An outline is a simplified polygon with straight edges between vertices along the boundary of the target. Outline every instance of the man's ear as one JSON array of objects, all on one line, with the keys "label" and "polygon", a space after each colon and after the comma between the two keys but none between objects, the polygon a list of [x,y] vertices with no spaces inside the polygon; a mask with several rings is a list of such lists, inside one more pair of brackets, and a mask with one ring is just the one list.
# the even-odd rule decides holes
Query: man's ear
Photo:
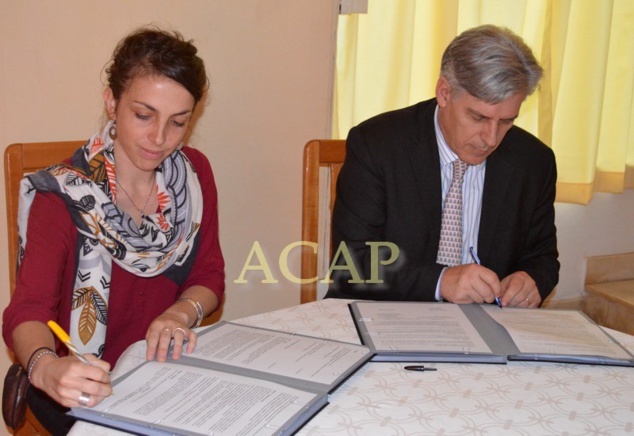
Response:
[{"label": "man's ear", "polygon": [[436,96],[437,102],[440,107],[444,107],[451,96],[451,87],[447,80],[444,76],[441,76],[438,81],[436,87]]},{"label": "man's ear", "polygon": [[103,93],[103,97],[106,110],[108,115],[110,119],[115,120],[116,118],[116,110],[117,102],[114,97],[112,89],[108,86]]}]

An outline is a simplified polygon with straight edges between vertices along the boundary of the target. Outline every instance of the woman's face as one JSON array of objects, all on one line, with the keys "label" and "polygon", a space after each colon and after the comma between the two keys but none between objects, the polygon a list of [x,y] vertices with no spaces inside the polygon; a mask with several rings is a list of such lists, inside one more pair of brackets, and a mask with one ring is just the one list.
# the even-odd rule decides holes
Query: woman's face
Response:
[{"label": "woman's face", "polygon": [[117,134],[114,144],[115,155],[118,163],[123,159],[141,170],[147,171],[156,169],[182,142],[187,130],[195,104],[194,97],[181,85],[173,80],[161,75],[140,75],[132,79],[118,101],[115,100],[110,87],[103,94],[109,116],[116,120]]}]

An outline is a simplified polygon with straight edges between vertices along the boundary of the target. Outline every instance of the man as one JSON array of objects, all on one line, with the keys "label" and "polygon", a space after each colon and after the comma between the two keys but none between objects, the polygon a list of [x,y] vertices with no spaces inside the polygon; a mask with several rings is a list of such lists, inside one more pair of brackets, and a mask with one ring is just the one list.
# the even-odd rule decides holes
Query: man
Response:
[{"label": "man", "polygon": [[[554,211],[556,166],[553,152],[538,139],[513,124],[526,97],[534,92],[543,72],[528,46],[509,30],[486,24],[467,31],[455,38],[444,53],[435,98],[407,108],[379,115],[351,129],[347,141],[346,159],[339,176],[333,218],[333,242],[335,266],[332,283],[326,297],[385,300],[451,301],[457,303],[489,303],[498,298],[502,306],[537,308],[557,284],[559,268]],[[447,197],[462,194],[462,222],[458,227],[457,260],[449,263],[440,251],[443,208],[448,215],[451,208],[444,207]],[[467,168],[461,185],[450,195],[454,162]],[[395,248],[389,242],[398,247],[398,258],[394,262]]]}]

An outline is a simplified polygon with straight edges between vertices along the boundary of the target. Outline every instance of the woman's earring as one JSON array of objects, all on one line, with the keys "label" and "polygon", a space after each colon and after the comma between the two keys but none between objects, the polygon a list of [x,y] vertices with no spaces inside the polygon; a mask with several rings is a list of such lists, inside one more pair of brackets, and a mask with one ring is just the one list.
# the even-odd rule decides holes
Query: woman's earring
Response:
[{"label": "woman's earring", "polygon": [[114,140],[117,138],[116,122],[113,122],[108,131],[108,134],[111,139]]}]

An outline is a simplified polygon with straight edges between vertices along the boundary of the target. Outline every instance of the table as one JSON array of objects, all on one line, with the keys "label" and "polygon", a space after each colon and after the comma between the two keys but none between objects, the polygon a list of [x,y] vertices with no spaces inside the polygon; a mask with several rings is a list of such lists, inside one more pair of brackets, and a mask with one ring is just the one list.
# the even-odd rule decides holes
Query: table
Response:
[{"label": "table", "polygon": [[[609,435],[634,434],[634,368],[530,362],[510,362],[504,365],[492,364],[454,364],[436,363],[427,365],[438,369],[434,372],[414,372],[403,370],[404,364],[371,362],[366,364],[330,396],[330,404],[303,427],[298,434],[306,436],[323,435],[543,435]],[[345,300],[328,299],[235,320],[242,324],[357,343],[359,339]],[[142,342],[129,347],[117,364],[112,375],[122,374],[144,360],[145,348]],[[73,427],[70,435],[120,435],[124,433],[82,422]],[[610,334],[630,350],[634,350],[634,336],[610,330]]]}]

